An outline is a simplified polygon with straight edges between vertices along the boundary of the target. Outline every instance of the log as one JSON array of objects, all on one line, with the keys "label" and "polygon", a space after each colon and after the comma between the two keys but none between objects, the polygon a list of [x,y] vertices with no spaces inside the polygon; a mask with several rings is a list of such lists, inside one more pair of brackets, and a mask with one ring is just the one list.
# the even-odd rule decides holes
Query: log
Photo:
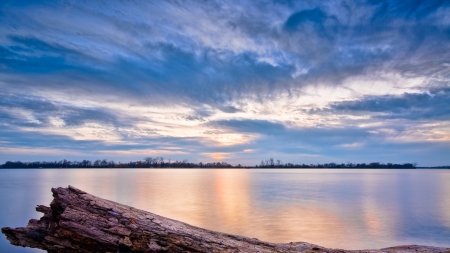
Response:
[{"label": "log", "polygon": [[66,188],[52,188],[54,198],[49,207],[39,204],[35,210],[44,214],[39,220],[31,219],[26,228],[14,228],[6,227],[2,228],[2,232],[13,245],[36,248],[52,253],[95,252],[219,252],[227,253],[246,252],[258,252],[263,253],[282,252],[286,253],[299,252],[404,252],[450,252],[450,248],[442,248],[426,246],[401,246],[376,250],[349,250],[331,249],[304,242],[279,244],[261,241],[255,238],[250,238],[207,230],[118,203],[94,196],[74,187],[70,186]]}]

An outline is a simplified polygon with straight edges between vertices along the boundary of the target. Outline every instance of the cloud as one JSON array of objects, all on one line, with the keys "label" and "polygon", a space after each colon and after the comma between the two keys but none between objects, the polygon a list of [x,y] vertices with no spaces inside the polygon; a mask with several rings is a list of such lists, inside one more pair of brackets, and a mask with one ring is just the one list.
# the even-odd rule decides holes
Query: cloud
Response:
[{"label": "cloud", "polygon": [[[249,53],[235,54],[228,52],[220,52],[206,47],[196,54],[185,51],[172,44],[158,43],[154,45],[147,45],[146,54],[151,55],[158,54],[157,58],[144,59],[137,57],[126,58],[118,56],[110,62],[100,62],[77,51],[69,49],[59,45],[52,45],[36,38],[9,36],[13,44],[21,44],[21,51],[11,45],[8,49],[4,47],[2,55],[5,66],[7,72],[22,74],[38,74],[65,73],[67,78],[85,78],[86,82],[75,88],[86,89],[95,86],[100,87],[131,96],[149,97],[151,99],[164,97],[168,99],[200,101],[210,103],[222,103],[235,94],[248,89],[257,82],[260,90],[263,86],[270,87],[293,71],[292,66],[273,66],[265,62],[259,61],[255,55]],[[232,111],[232,107],[219,105],[219,110]],[[74,88],[69,86],[72,81],[67,79],[67,84],[61,84],[63,89]],[[50,82],[48,89],[53,89],[54,85]],[[46,88],[44,82],[40,88]]]},{"label": "cloud", "polygon": [[295,13],[291,15],[288,19],[285,24],[285,28],[288,30],[293,31],[297,30],[299,25],[308,21],[321,25],[325,20],[327,17],[326,13],[325,13],[319,8],[314,8],[316,9],[307,10],[303,10]]},{"label": "cloud", "polygon": [[219,104],[218,109],[222,111],[222,112],[229,113],[234,113],[241,112],[243,111],[233,106],[220,106]]},{"label": "cloud", "polygon": [[284,29],[289,32],[297,32],[304,35],[307,34],[312,35],[312,33],[327,41],[332,41],[339,30],[342,27],[336,17],[332,15],[330,16],[326,13],[320,8],[314,8],[300,11],[293,14],[287,19],[284,25]]},{"label": "cloud", "polygon": [[[86,20],[91,20],[95,30],[80,25],[67,18],[62,17],[56,30],[52,18],[60,15],[56,6],[45,6],[44,12],[50,14],[40,18],[26,11],[37,7],[33,6],[26,8],[21,18],[13,22],[14,8],[5,18],[8,23],[24,26],[25,19],[41,25],[41,34],[35,34],[30,30],[27,35],[5,34],[11,43],[3,48],[19,55],[7,61],[6,67],[18,71],[38,73],[71,71],[71,76],[78,75],[108,89],[114,88],[120,92],[139,94],[156,99],[162,96],[223,103],[249,93],[277,93],[293,87],[322,83],[337,85],[350,78],[371,72],[396,70],[403,74],[438,74],[446,69],[441,64],[445,62],[448,44],[443,37],[446,27],[438,24],[438,18],[430,18],[434,12],[447,7],[438,4],[414,3],[412,7],[394,3],[354,5],[343,2],[338,3],[326,2],[318,6],[313,4],[287,7],[281,4],[274,4],[269,10],[267,4],[252,5],[243,1],[244,6],[249,7],[246,12],[232,4],[213,3],[209,6],[197,3],[181,6],[169,4],[131,4],[122,6],[121,15],[112,15],[118,6],[112,5],[99,9],[95,3],[83,6],[72,4],[62,11],[77,21],[81,16]],[[154,15],[149,19],[138,19],[145,11],[165,13],[168,17],[179,16],[162,21],[161,15]],[[413,20],[407,19],[410,8],[415,13],[422,9],[429,13]],[[342,13],[355,16],[354,20],[346,20]],[[376,16],[377,24],[366,18]],[[193,22],[198,22],[198,30],[192,28]],[[391,24],[397,20],[402,21],[397,27]],[[263,12],[265,20],[256,19]],[[25,54],[23,50],[32,50],[32,54]],[[238,51],[233,45],[245,47]],[[211,43],[205,43],[205,38],[211,38]],[[378,9],[382,4],[390,7]],[[13,52],[12,48],[24,49]],[[214,22],[208,27],[207,22]]]},{"label": "cloud", "polygon": [[[432,89],[428,92],[418,93],[408,93],[398,96],[389,95],[381,96],[369,96],[355,100],[331,103],[330,108],[325,110],[335,113],[345,114],[372,113],[374,118],[389,119],[398,119],[421,120],[427,119],[440,120],[448,120],[450,117],[450,109],[447,104],[450,100],[450,88],[441,88],[439,89]],[[310,112],[315,112],[314,110]],[[320,112],[321,110],[316,111]]]},{"label": "cloud", "polygon": [[207,123],[210,125],[228,129],[239,132],[263,133],[272,133],[282,131],[286,129],[283,124],[279,123],[262,120],[222,120],[220,121],[214,121]]},{"label": "cloud", "polygon": [[[357,2],[342,0],[313,2],[273,1],[252,2],[194,1],[182,4],[175,2],[90,2],[6,1],[0,15],[0,123],[3,128],[3,139],[8,145],[20,147],[44,147],[47,139],[53,148],[85,147],[105,151],[143,150],[153,147],[160,151],[175,147],[195,157],[212,153],[227,153],[227,159],[256,160],[273,152],[296,160],[296,154],[323,159],[330,157],[384,154],[383,147],[390,152],[415,138],[423,146],[435,151],[446,141],[450,72],[450,34],[449,3],[437,0],[404,2],[387,0]],[[417,153],[407,148],[402,157]],[[423,130],[428,134],[419,134]]]},{"label": "cloud", "polygon": [[90,57],[86,56],[79,52],[60,45],[55,42],[52,44],[48,43],[34,37],[25,37],[14,35],[8,35],[7,38],[12,42],[12,46],[2,48],[1,60],[4,62],[4,70],[9,72],[25,74],[36,73],[43,74],[54,73],[67,70],[80,70],[89,71],[85,63],[89,63]]},{"label": "cloud", "polygon": [[425,2],[417,0],[408,3],[395,1],[385,0],[379,1],[369,1],[367,2],[375,7],[375,11],[371,19],[372,22],[385,22],[394,19],[415,20],[419,20],[428,17],[432,14],[438,9],[442,7],[449,7],[449,4],[447,2],[436,0],[427,1]]},{"label": "cloud", "polygon": [[[98,122],[108,124],[112,124],[115,126],[122,126],[130,124],[131,118],[127,120],[123,119],[119,121],[120,116],[116,112],[107,110],[100,108],[76,107],[76,106],[49,101],[41,97],[9,95],[0,93],[2,99],[0,102],[0,110],[4,115],[8,115],[2,120],[5,123],[13,124],[17,126],[25,126],[42,127],[51,125],[51,119],[56,117],[60,119],[62,125],[71,126],[75,126],[82,125],[89,122]],[[28,117],[24,117],[24,115],[28,115]]]},{"label": "cloud", "polygon": [[344,144],[359,142],[366,142],[372,139],[382,139],[374,133],[371,128],[343,127],[307,127],[303,128],[291,127],[286,127],[283,123],[260,120],[242,120],[212,121],[207,124],[239,133],[248,133],[259,135],[254,141],[254,147],[263,148],[267,153],[269,150],[273,151],[289,153],[302,153],[315,152],[326,147],[331,147]]}]

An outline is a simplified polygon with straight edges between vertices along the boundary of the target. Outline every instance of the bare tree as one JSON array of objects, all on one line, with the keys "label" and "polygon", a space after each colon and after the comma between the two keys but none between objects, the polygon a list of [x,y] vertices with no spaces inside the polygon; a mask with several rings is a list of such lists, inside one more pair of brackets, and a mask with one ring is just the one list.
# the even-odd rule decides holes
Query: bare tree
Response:
[{"label": "bare tree", "polygon": [[144,160],[147,168],[148,167],[149,167],[153,160],[152,157],[145,157]]},{"label": "bare tree", "polygon": [[164,163],[164,158],[163,157],[159,157],[158,162],[159,167],[163,167]]},{"label": "bare tree", "polygon": [[152,163],[154,167],[158,167],[158,163],[159,157],[155,157],[157,158],[153,158]]}]

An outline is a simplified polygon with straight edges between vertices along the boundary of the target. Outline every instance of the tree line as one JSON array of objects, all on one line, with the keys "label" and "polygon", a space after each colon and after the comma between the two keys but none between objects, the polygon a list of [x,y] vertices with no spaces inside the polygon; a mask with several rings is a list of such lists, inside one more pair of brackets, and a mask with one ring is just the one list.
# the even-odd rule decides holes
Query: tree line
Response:
[{"label": "tree line", "polygon": [[162,157],[146,157],[140,161],[120,162],[115,162],[112,160],[103,159],[93,160],[69,161],[65,159],[58,161],[36,161],[34,162],[8,161],[4,164],[0,166],[2,168],[245,168],[327,168],[404,168],[411,169],[416,168],[417,163],[405,163],[401,164],[373,162],[371,163],[346,163],[302,164],[284,163],[280,160],[276,160],[272,158],[266,160],[262,160],[259,165],[251,166],[243,166],[239,164],[234,167],[226,162],[212,162],[202,163],[204,162],[194,163],[190,162],[186,159],[179,161],[166,160]]},{"label": "tree line", "polygon": [[71,161],[65,159],[58,161],[38,161],[32,162],[12,161],[8,161],[4,164],[0,166],[2,168],[231,168],[233,166],[225,162],[191,163],[186,159],[179,161],[171,161],[171,159],[166,160],[162,157],[145,157],[143,160],[126,162],[115,162],[114,160],[100,159],[92,161],[91,160]]},{"label": "tree line", "polygon": [[395,169],[396,168],[416,168],[418,163],[405,163],[401,164],[391,163],[382,163],[378,162],[364,163],[353,163],[349,162],[345,163],[330,163],[318,164],[320,163],[314,164],[299,164],[287,163],[283,164],[280,160],[275,160],[272,158],[261,161],[260,165],[255,166],[261,168],[391,168]]}]

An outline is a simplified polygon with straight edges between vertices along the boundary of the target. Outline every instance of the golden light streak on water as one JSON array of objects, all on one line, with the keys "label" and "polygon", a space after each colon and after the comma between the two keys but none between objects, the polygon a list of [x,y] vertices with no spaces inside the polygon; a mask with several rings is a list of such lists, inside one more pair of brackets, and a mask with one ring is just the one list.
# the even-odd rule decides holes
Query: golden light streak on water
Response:
[{"label": "golden light streak on water", "polygon": [[218,217],[220,217],[220,225],[218,229],[223,230],[220,228],[232,227],[237,228],[236,232],[241,233],[245,233],[245,226],[240,226],[248,223],[252,215],[252,202],[250,194],[250,180],[248,170],[232,170],[221,169],[214,171],[214,177],[213,181],[215,190],[214,193],[216,201],[216,212]]}]

